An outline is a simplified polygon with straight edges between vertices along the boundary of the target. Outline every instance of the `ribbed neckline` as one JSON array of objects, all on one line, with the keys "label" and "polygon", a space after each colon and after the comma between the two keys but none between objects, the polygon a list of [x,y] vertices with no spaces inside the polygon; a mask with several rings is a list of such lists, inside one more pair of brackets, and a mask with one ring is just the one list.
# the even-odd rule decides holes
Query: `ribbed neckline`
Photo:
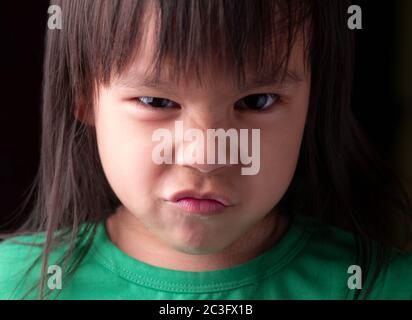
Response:
[{"label": "ribbed neckline", "polygon": [[299,215],[293,218],[285,235],[269,250],[251,260],[233,267],[218,270],[199,272],[195,272],[167,269],[145,263],[129,256],[118,248],[109,238],[106,230],[104,221],[99,222],[91,251],[100,264],[122,278],[139,285],[154,289],[173,292],[190,293],[211,292],[231,289],[255,283],[272,274],[278,272],[297,255],[307,242],[313,230],[311,218]]}]

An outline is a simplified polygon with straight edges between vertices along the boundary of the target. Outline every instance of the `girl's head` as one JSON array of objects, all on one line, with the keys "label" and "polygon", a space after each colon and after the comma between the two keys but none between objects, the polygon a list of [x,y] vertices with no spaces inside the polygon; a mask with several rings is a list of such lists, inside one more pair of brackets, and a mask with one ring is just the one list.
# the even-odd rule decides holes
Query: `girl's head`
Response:
[{"label": "girl's head", "polygon": [[[63,30],[48,30],[45,60],[42,151],[37,190],[38,197],[32,218],[27,225],[47,231],[43,271],[54,240],[53,232],[58,228],[69,227],[67,235],[76,235],[82,222],[102,220],[123,204],[154,235],[183,252],[203,254],[220,251],[275,210],[288,215],[307,214],[347,227],[358,233],[384,241],[390,236],[388,209],[393,207],[407,212],[407,198],[375,158],[356,123],[350,108],[352,69],[352,32],[347,27],[347,10],[350,1],[334,0],[216,0],[200,1],[178,0],[126,0],[51,1],[62,7]],[[155,164],[152,160],[152,133],[159,128],[173,130],[177,120],[183,121],[185,128],[260,129],[260,169],[257,175],[240,175],[240,165]],[[215,219],[184,218],[166,201],[174,192],[189,189],[224,194],[234,206]],[[156,109],[138,102],[141,97],[162,98],[163,108]]]},{"label": "girl's head", "polygon": [[[281,35],[272,36],[276,31],[263,30],[262,43],[246,32],[243,47],[245,79],[241,83],[236,74],[235,56],[223,58],[224,53],[230,53],[230,46],[237,45],[228,39],[230,34],[238,31],[229,29],[221,40],[215,30],[219,23],[226,24],[226,20],[211,22],[206,14],[210,9],[213,16],[218,8],[208,1],[184,1],[190,18],[171,12],[175,19],[162,26],[158,3],[148,0],[152,6],[142,7],[139,40],[132,44],[136,47],[129,59],[124,58],[125,68],[116,71],[113,60],[106,63],[113,68],[109,81],[100,83],[95,78],[97,93],[94,102],[85,103],[79,107],[87,108],[94,105],[94,109],[79,112],[90,116],[86,120],[96,132],[97,143],[103,170],[114,192],[122,203],[150,233],[180,251],[199,254],[220,252],[257,224],[262,221],[281,199],[291,182],[298,158],[308,108],[310,87],[310,72],[305,55],[303,24],[294,26],[290,55],[283,62],[280,48],[286,51],[287,35],[283,35],[285,41],[277,43]],[[200,129],[206,134],[206,129],[260,129],[260,153],[255,161],[260,162],[260,171],[255,175],[241,175],[241,164],[191,164],[187,161],[171,164],[155,164],[151,155],[158,142],[151,138],[156,130],[163,128],[176,135],[175,129],[176,121],[181,121],[184,127]],[[212,192],[225,198],[229,205],[223,214],[207,218],[189,215],[176,208],[171,199],[176,192],[194,190],[203,194]],[[164,44],[165,61],[161,66],[158,79],[151,71],[155,54],[161,52]],[[138,97],[156,97],[162,100],[146,105],[138,102]],[[158,34],[180,44],[176,51],[166,46],[169,42]],[[175,138],[170,152],[175,155],[182,146]],[[223,6],[220,10],[223,16],[233,14],[232,8]],[[240,12],[238,23],[247,23],[247,12]],[[116,39],[124,37],[115,33],[114,38],[105,40],[117,47]],[[253,65],[259,54],[263,55],[262,66]],[[128,7],[129,15],[140,7],[129,3]],[[180,66],[178,52],[186,56]],[[270,23],[271,17],[262,17],[264,23]],[[196,147],[195,143],[185,143],[186,147]],[[211,38],[199,39],[204,32]],[[256,21],[250,21],[250,27],[256,27]],[[181,34],[182,39],[176,39],[175,34]],[[103,67],[95,64],[96,70]],[[296,20],[305,18],[297,15]],[[201,43],[209,44],[202,48]]]}]

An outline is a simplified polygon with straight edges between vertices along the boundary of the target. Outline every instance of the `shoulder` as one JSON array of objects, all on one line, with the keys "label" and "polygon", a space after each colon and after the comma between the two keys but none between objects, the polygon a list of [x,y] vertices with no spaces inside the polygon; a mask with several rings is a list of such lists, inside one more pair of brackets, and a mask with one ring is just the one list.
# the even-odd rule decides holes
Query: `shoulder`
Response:
[{"label": "shoulder", "polygon": [[402,252],[396,249],[393,249],[389,260],[387,266],[382,273],[378,281],[378,289],[376,295],[376,299],[386,299],[390,300],[395,299],[408,300],[412,300],[412,252]]},{"label": "shoulder", "polygon": [[0,242],[0,276],[4,276],[5,273],[10,274],[16,273],[19,266],[24,266],[31,262],[38,256],[42,253],[43,247],[42,245],[45,237],[42,233],[36,233],[31,235],[19,236],[13,237]]},{"label": "shoulder", "polygon": [[346,230],[324,223],[319,220],[309,216],[297,216],[295,222],[297,224],[311,236],[305,249],[305,254],[318,258],[322,258],[322,262],[343,262],[348,263],[354,260],[356,250],[356,246],[354,234]]},{"label": "shoulder", "polygon": [[[41,277],[44,249],[46,238],[46,232],[39,232],[28,235],[12,237],[4,241],[0,242],[0,300],[9,299],[20,299],[24,296],[28,299],[36,298]],[[76,253],[83,253],[83,249],[89,246],[88,240],[93,230],[94,223],[85,223],[79,226],[78,232],[74,238],[71,229],[64,229],[56,230],[53,236],[53,248],[47,256],[47,269],[44,271],[48,274],[52,274],[56,272],[56,266],[63,268],[67,262],[65,259],[69,253],[73,254],[72,259],[77,262],[79,257]],[[27,291],[31,293],[26,296]],[[34,290],[30,291],[31,287]]]},{"label": "shoulder", "polygon": [[11,299],[15,292],[14,291],[22,282],[26,278],[26,274],[30,267],[33,266],[33,274],[38,274],[43,250],[42,247],[42,243],[44,240],[44,236],[41,232],[36,234],[14,237],[0,242],[0,300]]},{"label": "shoulder", "polygon": [[[316,266],[316,270],[322,270],[322,275],[329,279],[333,279],[333,283],[342,288],[347,287],[348,276],[352,275],[355,270],[357,275],[361,274],[362,292],[366,292],[368,299],[412,299],[412,253],[405,253],[393,247],[384,247],[379,245],[376,241],[357,238],[352,232],[336,227],[325,224],[311,217],[305,217],[296,221],[310,231],[310,238],[302,254],[305,260],[306,265],[309,265],[308,260],[311,264]],[[353,269],[353,265],[359,267],[358,269]],[[377,279],[373,283],[372,279]]]}]

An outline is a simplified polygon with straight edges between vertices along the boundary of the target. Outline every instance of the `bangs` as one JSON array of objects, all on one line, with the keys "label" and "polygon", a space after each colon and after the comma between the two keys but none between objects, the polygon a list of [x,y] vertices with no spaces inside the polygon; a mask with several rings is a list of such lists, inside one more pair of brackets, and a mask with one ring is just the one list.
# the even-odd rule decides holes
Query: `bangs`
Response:
[{"label": "bangs", "polygon": [[[241,87],[244,83],[246,74],[251,74],[257,81],[275,77],[282,79],[285,75],[292,47],[298,35],[303,36],[304,46],[305,68],[308,60],[308,42],[306,18],[311,16],[311,1],[297,0],[293,1],[281,0],[238,0],[234,1],[218,0],[199,1],[179,0],[114,0],[106,1],[102,0],[88,1],[75,0],[62,2],[62,12],[66,15],[67,27],[66,33],[69,41],[65,42],[72,56],[71,67],[75,68],[71,74],[78,76],[79,91],[86,87],[84,81],[108,84],[113,76],[122,74],[135,60],[143,46],[149,18],[155,18],[154,43],[154,55],[148,68],[154,82],[158,82],[166,63],[172,79],[175,83],[179,82],[182,76],[196,74],[198,82],[202,83],[202,74],[212,66],[217,71],[232,75]],[[93,75],[91,79],[87,79],[88,75]]]}]

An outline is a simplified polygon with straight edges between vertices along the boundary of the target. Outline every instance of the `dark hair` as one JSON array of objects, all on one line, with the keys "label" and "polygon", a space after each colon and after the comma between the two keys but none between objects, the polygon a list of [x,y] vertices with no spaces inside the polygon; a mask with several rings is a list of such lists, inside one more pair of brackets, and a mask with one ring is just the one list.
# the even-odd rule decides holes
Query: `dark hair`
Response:
[{"label": "dark hair", "polygon": [[[93,117],[93,106],[98,84],[108,84],[112,76],[123,72],[138,52],[144,30],[142,22],[149,5],[155,5],[159,16],[156,56],[153,65],[154,73],[158,75],[166,59],[173,61],[173,74],[179,76],[195,67],[199,80],[203,62],[221,63],[223,69],[236,75],[239,82],[243,82],[245,67],[251,67],[259,75],[285,71],[293,44],[298,34],[303,34],[306,64],[311,68],[312,85],[308,115],[299,160],[294,177],[288,190],[278,205],[279,210],[291,216],[302,213],[313,216],[326,223],[350,230],[356,239],[359,265],[368,265],[371,258],[371,241],[375,240],[379,245],[379,266],[385,266],[387,246],[395,244],[393,231],[399,231],[398,218],[409,219],[412,211],[410,200],[397,176],[375,152],[367,141],[351,110],[351,95],[353,72],[353,32],[347,28],[347,11],[350,1],[342,0],[219,0],[197,1],[179,0],[119,0],[103,1],[60,0],[51,2],[62,7],[63,30],[48,30],[44,66],[42,137],[40,168],[27,199],[35,195],[35,203],[30,218],[14,236],[27,233],[45,232],[45,242],[39,244],[43,249],[36,263],[42,258],[42,272],[40,280],[31,290],[39,288],[39,298],[45,298],[44,286],[49,253],[60,245],[71,244],[61,261],[69,266],[64,276],[72,275],[91,245],[98,221],[107,218],[120,203],[105,177],[99,160],[94,127],[75,118],[75,108],[81,106],[85,117]],[[404,241],[411,239],[406,229]]]}]

